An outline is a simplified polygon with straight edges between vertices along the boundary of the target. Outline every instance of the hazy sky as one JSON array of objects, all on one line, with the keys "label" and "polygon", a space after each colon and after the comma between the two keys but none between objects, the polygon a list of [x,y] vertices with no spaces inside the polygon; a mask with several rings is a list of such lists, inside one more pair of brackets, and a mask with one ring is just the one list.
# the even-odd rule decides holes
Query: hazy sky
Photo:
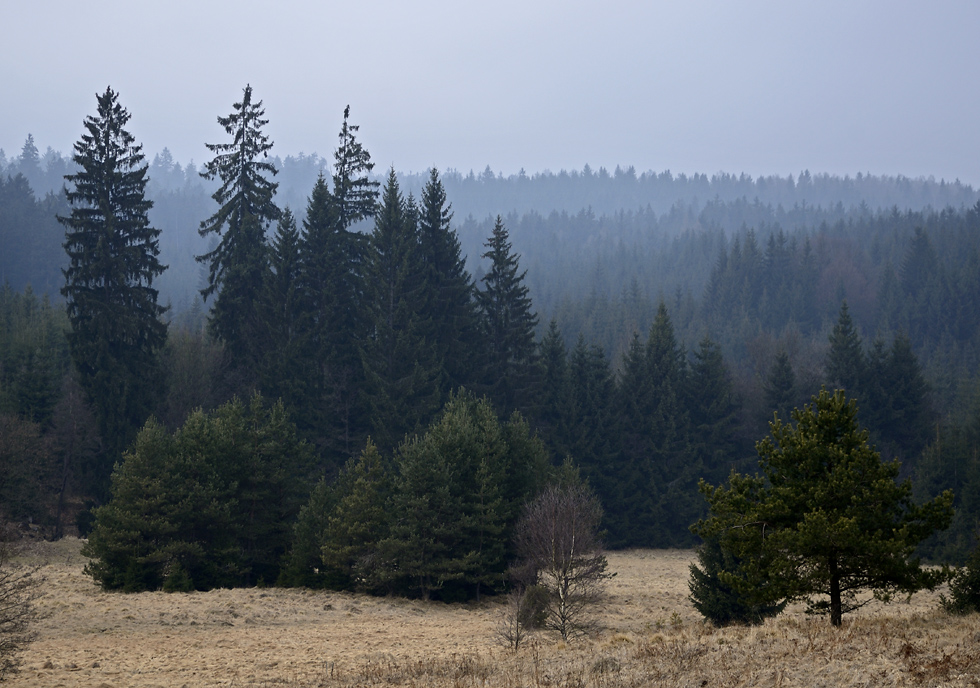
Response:
[{"label": "hazy sky", "polygon": [[132,115],[129,128],[150,155],[167,146],[181,163],[210,157],[203,143],[227,140],[215,117],[228,114],[247,82],[264,102],[276,154],[332,153],[346,103],[364,144],[380,167],[416,172],[431,167],[516,172],[633,165],[640,171],[771,174],[810,172],[928,175],[980,184],[980,1],[944,1],[696,2],[538,0],[322,2],[185,1],[0,0],[0,149],[15,157],[30,132],[42,151],[48,146],[67,153],[82,132],[82,119],[96,110],[95,94],[112,85]]}]

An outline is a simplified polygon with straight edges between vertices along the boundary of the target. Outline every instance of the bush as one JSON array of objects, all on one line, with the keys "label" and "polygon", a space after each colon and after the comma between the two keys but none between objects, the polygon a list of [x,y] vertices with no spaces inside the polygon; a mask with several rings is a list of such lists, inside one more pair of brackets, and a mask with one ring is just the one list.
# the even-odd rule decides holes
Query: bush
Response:
[{"label": "bush", "polygon": [[690,564],[691,577],[689,583],[691,601],[696,609],[709,621],[718,627],[733,624],[759,624],[766,618],[777,615],[785,606],[785,602],[765,605],[753,604],[720,576],[723,572],[731,576],[739,576],[739,561],[734,554],[724,549],[717,538],[709,538],[699,547],[697,553],[699,564]]},{"label": "bush", "polygon": [[941,596],[941,604],[946,611],[955,614],[965,614],[980,611],[980,543],[977,544],[964,566],[958,570],[951,580],[949,589],[950,597]]},{"label": "bush", "polygon": [[15,567],[9,562],[13,552],[12,535],[8,529],[4,528],[0,530],[0,681],[7,674],[16,670],[18,663],[18,655],[35,637],[30,627],[39,616],[34,604],[39,595],[39,587],[43,580],[37,576],[37,568],[26,566]]}]

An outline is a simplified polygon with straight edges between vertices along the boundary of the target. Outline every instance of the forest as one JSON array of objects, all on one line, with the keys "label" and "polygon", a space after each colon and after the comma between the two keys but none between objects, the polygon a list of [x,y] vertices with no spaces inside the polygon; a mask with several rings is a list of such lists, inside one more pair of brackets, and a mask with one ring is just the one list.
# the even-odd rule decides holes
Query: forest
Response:
[{"label": "forest", "polygon": [[[722,483],[732,471],[755,471],[756,449],[775,413],[782,421],[826,387],[857,399],[859,420],[884,458],[897,458],[921,500],[954,489],[954,524],[925,542],[920,553],[934,561],[963,562],[975,543],[980,507],[980,193],[961,183],[897,177],[676,175],[619,168],[509,176],[458,171],[377,174],[347,109],[333,155],[273,156],[262,105],[248,90],[229,116],[218,117],[231,142],[207,145],[214,157],[199,168],[158,152],[149,162],[125,128],[129,114],[107,90],[72,156],[39,150],[30,135],[17,157],[0,154],[0,514],[57,536],[76,531],[89,537],[90,572],[106,589],[191,589],[275,582],[462,599],[504,586],[514,523],[522,505],[549,481],[586,482],[603,505],[605,541],[609,547],[692,547],[699,541],[689,528],[708,511],[697,482]],[[122,269],[99,239],[99,184],[108,178],[126,221]],[[110,157],[95,142],[108,130],[116,147]]]}]

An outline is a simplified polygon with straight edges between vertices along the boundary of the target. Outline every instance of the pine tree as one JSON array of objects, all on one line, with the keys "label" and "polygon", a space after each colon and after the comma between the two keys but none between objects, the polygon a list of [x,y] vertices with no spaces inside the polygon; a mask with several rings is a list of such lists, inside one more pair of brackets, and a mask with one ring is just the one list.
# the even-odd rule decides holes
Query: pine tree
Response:
[{"label": "pine tree", "polygon": [[159,230],[151,228],[147,214],[152,205],[145,197],[147,167],[141,148],[125,127],[131,116],[118,102],[118,94],[109,88],[98,99],[97,115],[85,118],[85,133],[75,145],[73,160],[81,170],[65,178],[73,187],[67,196],[72,208],[69,216],[58,218],[66,227],[65,249],[69,258],[62,295],[66,298],[71,331],[68,337],[71,354],[81,383],[96,410],[99,429],[106,450],[102,469],[93,477],[96,491],[108,489],[109,471],[147,417],[162,387],[158,353],[166,340],[167,326],[160,320],[164,311],[152,282],[165,270],[159,261]]},{"label": "pine tree", "polygon": [[253,369],[262,357],[257,345],[261,341],[258,305],[268,269],[268,249],[265,237],[267,228],[281,213],[273,201],[277,185],[267,178],[277,173],[275,166],[265,160],[273,144],[262,130],[268,124],[261,101],[253,102],[251,86],[246,85],[242,100],[234,104],[235,112],[225,117],[218,117],[218,122],[232,138],[232,143],[205,144],[217,156],[206,164],[201,176],[209,180],[219,179],[221,187],[211,196],[220,206],[216,213],[201,223],[199,232],[203,238],[213,233],[220,237],[216,247],[198,258],[199,262],[208,263],[208,283],[201,293],[205,299],[215,296],[209,321],[214,335],[226,345],[235,366],[242,370]]},{"label": "pine tree", "polygon": [[526,271],[519,273],[519,256],[513,252],[508,233],[498,215],[491,235],[485,244],[488,250],[481,257],[491,259],[490,268],[483,278],[484,290],[476,292],[481,309],[483,328],[488,357],[486,361],[487,376],[485,384],[498,409],[505,412],[518,408],[527,413],[534,381],[536,349],[534,339],[537,317],[533,312],[528,288],[524,283]]},{"label": "pine tree", "polygon": [[713,487],[702,481],[701,488],[713,515],[691,528],[703,538],[719,538],[722,547],[740,560],[736,574],[722,575],[721,580],[736,589],[751,605],[766,605],[797,600],[807,601],[810,612],[828,613],[833,626],[840,626],[843,615],[872,599],[857,596],[865,589],[884,599],[897,592],[910,594],[924,587],[933,587],[942,580],[943,573],[923,571],[913,554],[917,545],[936,530],[948,527],[952,514],[952,495],[949,491],[920,506],[913,503],[911,482],[898,483],[899,462],[884,462],[868,443],[868,433],[858,425],[856,403],[839,390],[832,394],[823,389],[810,406],[793,412],[793,423],[773,422],[770,436],[757,444],[762,476],[745,476],[733,472],[727,485]]},{"label": "pine tree", "polygon": [[370,333],[363,343],[362,356],[365,374],[365,394],[371,417],[372,436],[383,451],[390,451],[410,432],[427,423],[438,409],[439,368],[433,344],[425,339],[427,324],[419,304],[424,288],[424,267],[421,260],[415,214],[411,206],[402,199],[394,171],[391,169],[371,238],[365,271],[368,291],[366,301]]}]

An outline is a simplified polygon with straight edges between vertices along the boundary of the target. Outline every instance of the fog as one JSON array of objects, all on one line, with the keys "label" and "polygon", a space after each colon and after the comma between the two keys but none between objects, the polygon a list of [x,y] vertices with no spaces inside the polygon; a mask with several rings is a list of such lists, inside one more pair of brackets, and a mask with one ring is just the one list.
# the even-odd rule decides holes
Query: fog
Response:
[{"label": "fog", "polygon": [[151,156],[166,147],[183,163],[208,159],[204,143],[224,140],[215,117],[229,113],[248,82],[264,102],[278,156],[315,152],[330,155],[346,104],[377,164],[409,172],[429,168],[515,172],[626,166],[689,173],[797,174],[801,171],[922,176],[980,184],[980,97],[975,86],[980,47],[973,34],[980,23],[980,5],[968,1],[927,4],[910,2],[718,3],[504,1],[493,3],[416,2],[332,3],[296,2],[279,4],[175,1],[142,5],[102,0],[85,4],[57,0],[43,3],[6,3],[0,54],[3,107],[0,111],[0,145],[9,160],[18,154],[29,132],[40,147],[68,152],[82,132],[82,119],[95,110],[95,94],[111,84],[133,116],[129,127]]}]

